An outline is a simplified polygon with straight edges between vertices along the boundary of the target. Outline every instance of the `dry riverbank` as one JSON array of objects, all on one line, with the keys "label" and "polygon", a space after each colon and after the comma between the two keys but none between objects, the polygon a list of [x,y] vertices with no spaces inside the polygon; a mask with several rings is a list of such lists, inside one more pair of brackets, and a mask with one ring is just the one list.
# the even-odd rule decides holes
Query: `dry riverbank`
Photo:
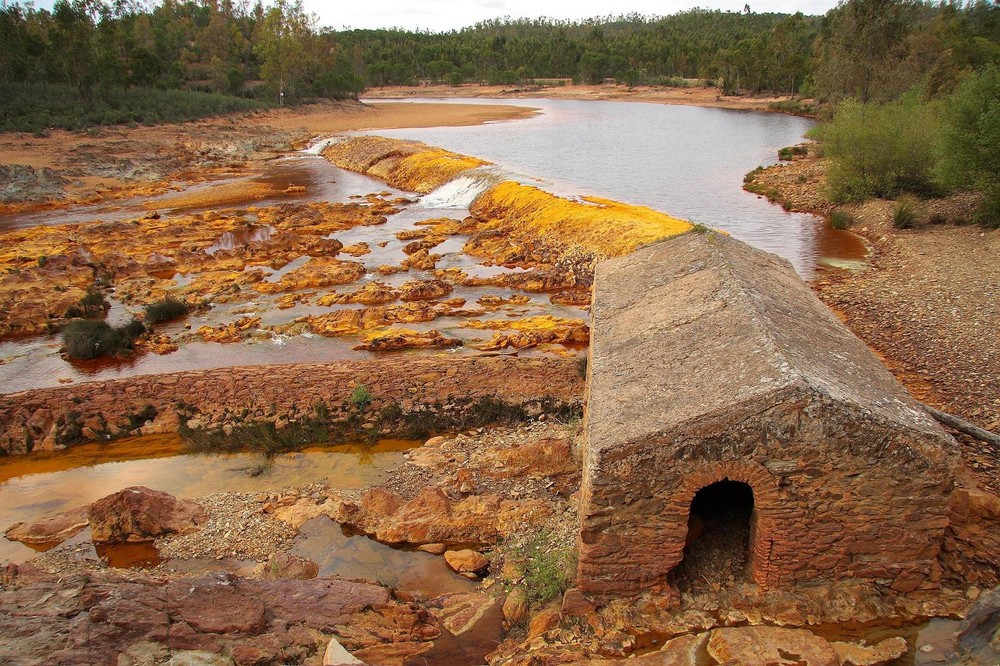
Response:
[{"label": "dry riverbank", "polygon": [[724,96],[718,88],[698,85],[689,87],[640,86],[634,87],[618,84],[586,85],[554,85],[490,86],[471,84],[456,86],[436,84],[416,86],[391,86],[369,89],[363,94],[366,99],[435,98],[555,99],[621,101],[684,105],[742,110],[767,111],[772,103],[790,100],[790,96]]},{"label": "dry riverbank", "polygon": [[[995,431],[1000,430],[1000,342],[996,332],[1000,326],[1000,263],[1000,230],[987,230],[976,226],[954,224],[968,218],[976,202],[965,195],[947,199],[923,201],[914,228],[893,228],[893,201],[877,200],[842,207],[854,220],[849,229],[865,238],[872,252],[867,271],[827,271],[812,285],[821,299],[842,317],[852,331],[878,353],[901,382],[921,401]],[[827,215],[834,206],[822,195],[826,180],[826,160],[813,155],[757,172],[748,187],[791,209]],[[994,490],[998,487],[995,471],[1000,467],[996,454],[977,445],[968,445],[971,467],[984,473],[980,481]],[[944,223],[930,224],[931,217]]]},{"label": "dry riverbank", "polygon": [[16,164],[29,167],[37,173],[13,174],[0,173],[0,214],[23,211],[42,205],[70,205],[131,196],[159,194],[181,183],[192,183],[242,173],[300,145],[317,134],[392,128],[470,125],[529,117],[535,113],[534,109],[507,105],[397,104],[366,105],[358,102],[340,101],[150,127],[98,127],[76,132],[53,130],[42,136],[19,133],[0,134],[0,170]]}]

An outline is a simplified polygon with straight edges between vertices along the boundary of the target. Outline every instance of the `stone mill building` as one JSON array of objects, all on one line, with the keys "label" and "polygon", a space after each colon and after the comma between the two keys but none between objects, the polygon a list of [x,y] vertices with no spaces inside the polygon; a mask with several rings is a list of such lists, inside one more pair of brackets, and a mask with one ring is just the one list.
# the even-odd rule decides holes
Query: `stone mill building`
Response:
[{"label": "stone mill building", "polygon": [[666,584],[698,559],[700,540],[722,541],[736,574],[767,589],[843,580],[871,581],[902,593],[935,587],[941,573],[937,559],[948,523],[948,502],[958,458],[956,444],[918,405],[864,345],[811,292],[787,262],[719,233],[690,233],[600,265],[596,274],[579,544],[578,588],[592,597],[627,595]]}]

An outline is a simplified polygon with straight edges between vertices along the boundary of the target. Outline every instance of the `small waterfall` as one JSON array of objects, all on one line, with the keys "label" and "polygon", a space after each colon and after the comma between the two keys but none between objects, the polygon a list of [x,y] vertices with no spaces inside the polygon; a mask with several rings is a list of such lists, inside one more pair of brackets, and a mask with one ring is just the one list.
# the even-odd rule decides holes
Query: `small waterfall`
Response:
[{"label": "small waterfall", "polygon": [[449,208],[466,209],[486,190],[503,179],[501,175],[494,171],[477,169],[448,182],[421,198],[420,203],[424,208]]},{"label": "small waterfall", "polygon": [[307,147],[301,151],[304,154],[319,156],[328,147],[333,144],[343,140],[343,137],[326,137],[315,140]]},{"label": "small waterfall", "polygon": [[253,242],[265,242],[269,240],[274,232],[274,228],[269,225],[261,225],[233,231],[224,232],[214,244],[205,249],[206,253],[214,256],[218,251],[223,250],[231,251],[239,247],[244,247]]}]

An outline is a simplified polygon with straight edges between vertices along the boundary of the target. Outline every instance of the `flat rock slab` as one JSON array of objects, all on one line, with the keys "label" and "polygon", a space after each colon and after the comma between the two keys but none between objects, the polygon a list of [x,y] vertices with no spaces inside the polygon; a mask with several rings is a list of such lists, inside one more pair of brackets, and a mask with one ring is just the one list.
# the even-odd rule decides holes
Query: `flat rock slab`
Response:
[{"label": "flat rock slab", "polygon": [[162,663],[161,656],[171,655],[200,664],[261,663],[301,663],[311,658],[321,659],[336,625],[356,625],[362,615],[370,633],[389,645],[425,639],[403,629],[413,624],[413,611],[392,601],[387,590],[377,585],[326,578],[275,581],[251,580],[220,574],[172,580],[141,575],[110,573],[60,577],[44,574],[26,565],[12,585],[0,590],[0,662],[28,666],[129,665]]},{"label": "flat rock slab", "polygon": [[837,654],[829,642],[807,630],[759,626],[716,629],[710,633],[707,649],[709,655],[719,663],[737,663],[746,666],[841,666]]},{"label": "flat rock slab", "polygon": [[30,546],[54,546],[74,536],[88,526],[89,505],[84,505],[55,515],[46,517],[30,523],[20,522],[9,527],[5,533],[6,538],[13,541],[18,541]]}]

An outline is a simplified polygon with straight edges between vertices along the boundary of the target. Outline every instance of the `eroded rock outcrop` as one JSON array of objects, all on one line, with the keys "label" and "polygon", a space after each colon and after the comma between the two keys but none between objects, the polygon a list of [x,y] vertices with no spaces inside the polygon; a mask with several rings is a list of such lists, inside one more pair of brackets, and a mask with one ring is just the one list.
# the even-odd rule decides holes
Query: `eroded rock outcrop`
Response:
[{"label": "eroded rock outcrop", "polygon": [[148,541],[170,534],[186,534],[196,531],[208,521],[207,513],[195,502],[188,500],[179,500],[168,493],[135,485],[101,499],[91,505],[88,512],[88,519],[94,543],[114,543]]}]

